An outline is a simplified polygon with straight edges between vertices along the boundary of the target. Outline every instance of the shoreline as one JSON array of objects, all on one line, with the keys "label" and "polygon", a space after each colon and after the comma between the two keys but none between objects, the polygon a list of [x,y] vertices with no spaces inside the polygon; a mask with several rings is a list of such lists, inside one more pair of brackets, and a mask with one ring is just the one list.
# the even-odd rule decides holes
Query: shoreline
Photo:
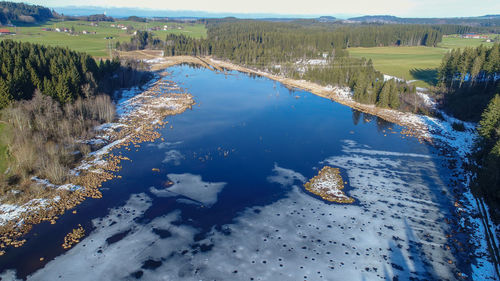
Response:
[{"label": "shoreline", "polygon": [[[226,69],[261,76],[282,83],[283,85],[304,90],[316,95],[350,107],[359,111],[377,116],[388,121],[404,127],[401,133],[403,137],[410,136],[416,137],[419,141],[438,146],[442,144],[449,145],[449,148],[457,148],[456,153],[463,159],[471,149],[473,142],[474,123],[465,124],[466,132],[457,132],[452,129],[450,121],[456,120],[451,117],[446,121],[411,113],[405,113],[389,109],[377,108],[373,105],[360,104],[351,99],[350,89],[330,86],[325,87],[309,81],[291,79],[217,60],[209,57],[201,58],[189,56],[169,57],[156,57],[152,54],[142,60],[150,65],[152,71],[162,69],[181,64],[197,64],[211,70],[225,72]],[[74,190],[65,198],[59,198],[55,204],[56,208],[49,204],[49,209],[44,205],[42,209],[37,210],[30,215],[34,217],[35,221],[23,221],[23,226],[32,223],[25,229],[17,232],[16,225],[9,226],[16,230],[3,235],[4,226],[0,226],[0,247],[4,245],[18,247],[24,244],[23,240],[19,241],[15,238],[20,238],[29,231],[32,225],[45,221],[56,223],[58,216],[79,204],[88,197],[101,199],[102,195],[99,189],[102,183],[117,177],[112,174],[120,169],[119,162],[131,159],[110,153],[114,149],[124,147],[131,148],[138,147],[141,142],[152,141],[160,137],[158,129],[166,125],[161,122],[154,122],[152,119],[150,123],[144,122],[145,132],[141,137],[121,134],[121,138],[107,139],[107,145],[96,151],[92,152],[92,157],[75,169],[75,173],[88,181],[81,184],[87,188]],[[150,105],[151,100],[141,99],[141,95],[147,92],[162,81],[162,77],[155,77],[146,90],[136,95],[125,96],[126,104],[135,102],[139,107],[134,109],[133,105],[128,112],[122,108],[117,106],[117,112],[129,117],[131,122],[139,122],[145,116],[136,116],[128,114],[140,111],[140,106]],[[105,140],[106,133],[112,133],[121,126],[116,127],[116,123],[99,125],[105,133],[94,141]],[[476,204],[465,194],[464,204],[471,207],[468,211],[470,216],[474,213]],[[484,239],[476,234],[474,241],[477,247],[484,253]],[[163,116],[179,114],[194,104],[193,97],[189,96],[191,104],[185,104],[182,109]],[[181,89],[172,81],[168,81],[175,85],[175,89]],[[101,172],[88,172],[92,168]],[[6,239],[11,239],[10,245],[6,243]],[[119,129],[120,133],[128,130]],[[476,221],[472,216],[469,220]],[[134,92],[133,89],[126,92]],[[161,99],[157,100],[161,103]]]},{"label": "shoreline", "polygon": [[[417,114],[389,109],[379,108],[374,105],[361,104],[351,99],[352,93],[350,89],[331,86],[322,86],[313,82],[288,78],[241,66],[228,62],[214,59],[210,57],[201,58],[188,56],[156,58],[162,62],[161,66],[168,67],[184,63],[197,64],[212,70],[217,70],[225,72],[225,70],[236,71],[261,76],[281,83],[286,86],[307,91],[315,95],[328,99],[356,110],[376,116],[403,127],[401,133],[403,138],[408,137],[416,137],[420,143],[426,143],[441,150],[443,159],[449,159],[459,160],[457,168],[464,173],[458,176],[458,183],[465,191],[456,199],[455,206],[458,217],[464,221],[456,226],[470,235],[470,242],[475,248],[474,254],[477,264],[471,264],[474,280],[481,280],[486,277],[484,267],[491,267],[498,275],[500,271],[499,259],[496,258],[498,254],[495,250],[493,255],[489,254],[490,250],[498,248],[499,237],[496,224],[492,222],[488,212],[488,208],[481,199],[476,198],[472,193],[469,185],[472,175],[465,170],[464,166],[469,164],[469,156],[473,148],[476,136],[476,124],[468,122],[463,122],[442,112],[444,120]],[[455,122],[463,123],[466,129],[462,131],[455,131],[451,125]]]},{"label": "shoreline", "polygon": [[20,247],[27,241],[22,237],[29,232],[33,226],[45,221],[55,224],[59,216],[74,208],[88,198],[102,198],[101,188],[103,183],[117,177],[116,173],[121,169],[120,162],[132,160],[119,154],[113,154],[114,150],[122,148],[129,150],[140,147],[140,143],[154,141],[161,137],[159,130],[168,124],[162,120],[167,116],[180,114],[189,109],[195,104],[193,96],[185,92],[174,82],[165,78],[169,74],[164,71],[157,74],[147,84],[140,88],[136,87],[121,91],[121,98],[116,102],[117,120],[113,123],[105,123],[95,128],[97,135],[93,139],[82,141],[91,144],[100,144],[99,148],[93,151],[83,158],[75,168],[71,170],[72,178],[69,183],[59,186],[52,184],[46,180],[33,177],[32,181],[47,188],[55,188],[55,195],[50,198],[35,198],[22,205],[0,204],[0,256],[4,255],[9,247]]},{"label": "shoreline", "polygon": [[[211,57],[177,56],[171,57],[160,57],[150,58],[155,55],[155,51],[148,51],[148,58],[140,57],[144,62],[152,61],[156,62],[158,67],[165,68],[182,64],[196,64],[211,70],[224,72],[226,70],[234,71],[261,76],[283,84],[288,87],[300,89],[349,107],[358,111],[379,117],[387,121],[406,128],[400,133],[405,137],[416,137],[421,143],[426,142],[432,145],[444,144],[455,150],[462,157],[466,157],[469,153],[473,145],[475,137],[475,130],[476,124],[468,122],[464,122],[450,116],[441,111],[445,120],[441,120],[433,117],[390,109],[376,107],[375,105],[364,104],[357,102],[352,99],[352,92],[348,87],[328,86],[322,86],[316,83],[304,80],[297,80],[242,66],[237,65],[230,62],[214,59]],[[451,125],[454,122],[458,122],[463,123],[466,129],[462,132],[454,130]],[[127,52],[127,56],[133,56],[142,55],[145,51],[138,54],[136,51]]]}]

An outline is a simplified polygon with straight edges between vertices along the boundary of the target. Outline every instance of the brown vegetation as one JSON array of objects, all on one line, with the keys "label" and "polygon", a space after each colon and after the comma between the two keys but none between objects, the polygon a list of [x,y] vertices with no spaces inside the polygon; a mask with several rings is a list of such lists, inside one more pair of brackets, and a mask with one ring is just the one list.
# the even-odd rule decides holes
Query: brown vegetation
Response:
[{"label": "brown vegetation", "polygon": [[69,233],[65,236],[63,245],[61,246],[65,249],[68,249],[72,247],[75,244],[79,242],[81,238],[85,235],[85,231],[81,225],[78,225],[78,228],[73,229],[72,232]]},{"label": "brown vegetation", "polygon": [[9,126],[10,134],[6,142],[13,161],[7,174],[0,175],[0,194],[5,202],[11,201],[22,202],[20,197],[33,198],[33,193],[45,193],[49,191],[34,185],[30,178],[34,176],[49,180],[52,184],[63,184],[67,182],[70,175],[69,171],[80,158],[90,152],[91,148],[80,140],[91,138],[95,134],[93,128],[99,124],[112,121],[115,117],[115,109],[109,97],[102,95],[84,99],[79,99],[73,104],[69,103],[62,107],[50,97],[42,94],[37,91],[32,100],[16,102],[2,112],[2,118]]},{"label": "brown vegetation", "polygon": [[[77,174],[70,176],[69,168],[65,177],[72,177],[68,180],[77,187],[74,191],[70,191],[57,186],[37,185],[26,175],[23,181],[27,186],[23,191],[24,197],[21,193],[5,192],[17,196],[11,201],[19,205],[30,199],[46,198],[44,205],[30,205],[31,201],[27,203],[29,209],[0,226],[0,256],[8,246],[16,247],[23,244],[23,235],[30,231],[33,225],[45,221],[55,224],[57,219],[68,210],[73,208],[88,198],[101,198],[102,194],[99,189],[103,183],[116,177],[116,172],[121,168],[120,162],[124,160],[132,161],[123,155],[106,152],[102,155],[90,154],[84,158],[82,152],[77,155],[69,154],[75,159],[71,166],[75,165],[77,160],[83,158],[80,162],[83,166],[72,167]],[[116,130],[107,130],[102,138],[108,139],[108,144],[119,140],[111,149],[123,148],[129,150],[131,146],[137,147],[139,143],[156,140],[161,136],[157,131],[168,123],[162,121],[166,116],[179,114],[191,107],[194,103],[191,95],[183,93],[172,93],[178,91],[179,87],[171,81],[159,80],[151,88],[133,98],[127,105],[128,114],[116,121],[122,125]],[[107,111],[108,105],[106,96],[102,102],[97,97],[87,104],[85,99],[81,104],[78,100],[74,105],[65,107],[59,115],[67,117],[70,112],[72,117],[81,129],[75,129],[81,140],[92,137],[94,126],[101,123],[97,120],[109,121],[114,112]],[[62,141],[58,142],[54,138],[67,136],[63,133],[66,127],[57,127],[58,134],[54,133],[48,135],[52,142],[62,144]],[[91,117],[93,121],[86,126],[82,114]],[[79,146],[84,142],[74,141],[67,144]],[[32,194],[37,190],[48,194]],[[29,102],[23,102],[13,107],[29,104]],[[64,118],[54,122],[64,124]],[[25,116],[20,113],[12,116]],[[37,124],[33,120],[29,125]],[[70,148],[63,151],[72,151]],[[6,203],[5,198],[1,203]]]}]

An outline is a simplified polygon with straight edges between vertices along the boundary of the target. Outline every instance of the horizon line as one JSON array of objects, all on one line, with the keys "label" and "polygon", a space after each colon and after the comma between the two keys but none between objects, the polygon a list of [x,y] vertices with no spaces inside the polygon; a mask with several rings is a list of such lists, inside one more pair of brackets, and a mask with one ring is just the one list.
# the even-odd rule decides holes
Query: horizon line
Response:
[{"label": "horizon line", "polygon": [[[346,20],[353,17],[376,16],[390,16],[398,18],[407,19],[415,18],[416,19],[462,19],[483,17],[490,16],[498,16],[499,14],[486,13],[478,15],[466,16],[456,16],[434,17],[402,16],[398,16],[391,14],[345,14],[341,13],[337,14],[292,14],[270,13],[256,13],[248,12],[250,13],[236,12],[221,12],[198,10],[173,10],[165,9],[157,10],[147,7],[128,7],[106,6],[82,6],[69,5],[65,6],[44,6],[53,10],[60,9],[104,9],[103,13],[107,13],[106,9],[136,10],[140,10],[144,12],[160,13],[164,12],[183,13],[187,13],[211,15],[214,17],[229,17],[250,16],[262,18],[287,18],[302,18],[306,19],[308,18],[312,19],[322,17],[333,17],[337,19],[342,19]],[[165,16],[156,15],[152,17],[169,17]],[[200,16],[192,15],[192,17],[203,18]],[[189,17],[191,16],[181,16],[184,17]],[[134,16],[133,14],[128,16]]]}]

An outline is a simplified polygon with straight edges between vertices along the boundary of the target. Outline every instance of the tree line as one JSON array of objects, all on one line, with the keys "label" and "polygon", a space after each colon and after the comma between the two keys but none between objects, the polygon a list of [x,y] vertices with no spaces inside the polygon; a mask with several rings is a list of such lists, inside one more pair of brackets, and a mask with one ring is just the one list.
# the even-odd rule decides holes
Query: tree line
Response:
[{"label": "tree line", "polygon": [[[181,55],[210,56],[231,61],[235,63],[299,79],[305,79],[325,85],[350,86],[354,91],[354,99],[362,103],[375,104],[381,107],[414,111],[423,110],[423,104],[414,87],[398,81],[384,81],[383,75],[375,70],[371,61],[363,59],[350,58],[346,48],[352,46],[425,45],[434,45],[441,41],[442,33],[430,26],[409,26],[397,25],[375,26],[345,26],[314,24],[303,25],[296,22],[272,22],[249,20],[219,19],[217,20],[207,20],[208,35],[206,39],[196,39],[183,35],[168,34],[166,38],[165,47],[165,55],[170,56]],[[303,65],[298,62],[321,58],[325,63],[318,65]]]},{"label": "tree line", "polygon": [[498,91],[500,79],[500,44],[496,43],[491,47],[480,46],[475,48],[455,49],[445,55],[438,70],[439,84],[444,95],[444,107],[451,113],[457,117],[466,120],[476,121],[480,119],[482,113],[492,98]]},{"label": "tree line", "polygon": [[0,24],[4,25],[9,24],[16,21],[30,23],[47,21],[53,17],[52,11],[49,9],[42,6],[34,5],[30,5],[22,3],[17,3],[2,1],[0,4]]},{"label": "tree line", "polygon": [[401,46],[436,46],[442,39],[442,32],[428,26],[414,25],[351,26],[341,25],[303,25],[295,23],[271,22],[252,20],[207,20],[207,39],[195,39],[181,35],[167,35],[166,50],[167,55],[213,55],[225,58],[241,63],[261,64],[286,62],[296,58],[309,57],[317,57],[320,52],[330,53],[335,49],[344,49],[348,47],[367,47],[396,45]]},{"label": "tree line", "polygon": [[141,63],[134,61],[121,61],[117,59],[96,62],[90,55],[56,47],[46,47],[41,45],[4,40],[0,42],[0,110],[1,123],[7,124],[0,135],[0,143],[8,147],[9,169],[5,172],[0,173],[0,195],[30,198],[29,194],[41,190],[32,184],[31,176],[36,176],[46,179],[55,184],[65,183],[70,175],[69,171],[78,160],[92,150],[92,146],[81,141],[92,138],[95,134],[94,127],[105,122],[111,122],[115,117],[115,107],[110,96],[116,88],[128,87],[148,81],[151,77],[151,73],[141,69]]},{"label": "tree line", "polygon": [[366,16],[351,18],[349,20],[358,22],[367,23],[371,23],[414,24],[443,25],[456,25],[471,29],[477,32],[485,32],[485,33],[499,30],[498,28],[500,25],[500,17],[493,15],[494,16],[474,17],[446,18],[401,18],[393,16]]},{"label": "tree line", "polygon": [[17,42],[10,40],[2,40],[0,44],[0,109],[15,101],[31,99],[35,90],[39,90],[43,94],[49,96],[61,104],[74,102],[78,97],[85,98],[95,95],[100,92],[110,93],[113,89],[127,86],[138,80],[145,80],[149,74],[139,70],[131,61],[125,66],[117,59],[96,62],[92,57],[84,53],[75,52],[65,48],[51,47],[28,43]]},{"label": "tree line", "polygon": [[416,94],[416,90],[414,86],[392,79],[384,81],[384,75],[375,69],[371,60],[344,57],[340,57],[330,61],[326,66],[317,66],[309,67],[301,78],[324,85],[331,85],[346,86],[354,90],[353,99],[361,103],[368,104],[374,104],[379,107],[395,109],[406,111],[417,111],[422,109],[419,107],[415,108],[415,99],[421,100]]},{"label": "tree line", "polygon": [[477,165],[477,176],[475,180],[473,188],[476,193],[483,197],[490,207],[491,212],[495,221],[500,221],[500,93],[500,88],[494,97],[490,101],[486,109],[483,113],[478,128],[479,137],[476,143],[476,148],[475,157]]},{"label": "tree line", "polygon": [[129,43],[125,42],[120,43],[119,40],[115,46],[117,50],[126,51],[138,50],[149,49],[155,49],[160,48],[164,46],[163,41],[155,37],[153,33],[146,31],[137,31],[135,35],[131,37],[131,38]]},{"label": "tree line", "polygon": [[480,46],[475,48],[456,49],[445,55],[438,71],[441,90],[444,95],[444,108],[458,118],[475,121],[479,120],[477,131],[479,136],[475,144],[474,158],[475,164],[473,168],[476,175],[472,187],[476,194],[483,197],[490,206],[493,217],[498,221],[500,217],[500,86],[500,43],[489,47]]}]

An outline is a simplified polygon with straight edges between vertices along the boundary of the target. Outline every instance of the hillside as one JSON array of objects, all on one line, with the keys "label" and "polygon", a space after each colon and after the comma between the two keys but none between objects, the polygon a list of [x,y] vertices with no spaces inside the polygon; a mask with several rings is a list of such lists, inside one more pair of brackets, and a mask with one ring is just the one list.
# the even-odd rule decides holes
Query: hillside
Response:
[{"label": "hillside", "polygon": [[24,4],[25,3],[15,3],[2,1],[0,4],[0,24],[4,25],[11,24],[16,22],[27,23],[37,23],[44,22],[54,17],[54,16],[51,10],[45,7],[41,6]]},{"label": "hillside", "polygon": [[481,27],[487,27],[500,26],[500,15],[487,15],[479,17],[447,18],[402,18],[394,16],[388,15],[376,15],[372,16],[366,16],[350,18],[349,21],[359,22],[364,23],[371,23],[394,24],[446,24],[461,25]]}]

